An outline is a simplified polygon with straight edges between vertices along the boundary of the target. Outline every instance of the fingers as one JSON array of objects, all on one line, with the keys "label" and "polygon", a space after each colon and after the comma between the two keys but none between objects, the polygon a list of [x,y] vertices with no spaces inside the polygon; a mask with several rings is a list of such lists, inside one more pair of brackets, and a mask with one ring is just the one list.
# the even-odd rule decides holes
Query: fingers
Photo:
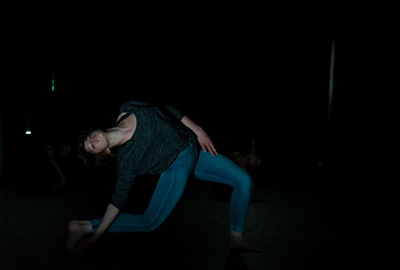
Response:
[{"label": "fingers", "polygon": [[83,250],[85,250],[87,245],[87,241],[85,239],[80,241],[79,241],[76,246],[75,249],[79,252],[83,252]]},{"label": "fingers", "polygon": [[203,152],[207,152],[207,148],[206,148],[205,144],[200,144],[203,150]]},{"label": "fingers", "polygon": [[209,151],[212,153],[214,153],[214,155],[217,155],[218,153],[216,149],[212,143],[211,142]]},{"label": "fingers", "polygon": [[87,249],[88,246],[92,244],[95,240],[93,239],[91,234],[90,234],[83,236],[78,242],[75,247],[78,251],[82,252]]},{"label": "fingers", "polygon": [[213,144],[211,143],[207,143],[209,144],[201,144],[201,146],[204,152],[208,152],[206,151],[211,152],[209,153],[213,156],[218,154],[218,153],[215,148]]},{"label": "fingers", "polygon": [[207,145],[208,153],[209,151],[211,155],[214,156],[218,153],[217,152],[212,144],[208,144],[210,145]]},{"label": "fingers", "polygon": [[214,147],[213,143],[207,134],[205,132],[199,135],[198,136],[198,140],[204,152],[211,152],[209,153],[213,156],[218,154],[215,147]]}]

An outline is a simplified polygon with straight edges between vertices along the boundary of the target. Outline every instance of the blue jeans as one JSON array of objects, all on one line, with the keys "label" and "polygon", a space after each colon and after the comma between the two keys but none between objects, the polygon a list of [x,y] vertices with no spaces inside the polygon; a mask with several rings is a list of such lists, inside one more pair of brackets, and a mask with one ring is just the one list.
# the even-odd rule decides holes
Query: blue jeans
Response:
[{"label": "blue jeans", "polygon": [[[179,154],[174,162],[161,174],[147,209],[141,215],[125,213],[120,213],[109,229],[108,232],[149,232],[154,230],[165,221],[178,202],[185,188],[188,179],[193,171],[196,178],[208,181],[226,184],[232,186],[233,190],[230,201],[230,227],[232,231],[238,232],[242,232],[251,191],[251,180],[249,175],[229,159],[220,154],[213,156],[208,152],[201,151],[197,156],[196,146],[196,142],[193,141]],[[92,224],[94,228],[98,226],[102,218],[92,220]]]}]

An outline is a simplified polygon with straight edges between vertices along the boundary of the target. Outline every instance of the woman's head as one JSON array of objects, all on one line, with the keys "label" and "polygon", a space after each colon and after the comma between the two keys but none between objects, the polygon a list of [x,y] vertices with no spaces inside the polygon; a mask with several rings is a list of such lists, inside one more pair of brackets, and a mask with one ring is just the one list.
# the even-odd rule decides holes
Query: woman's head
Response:
[{"label": "woman's head", "polygon": [[107,137],[106,139],[105,133],[101,130],[97,129],[90,132],[87,136],[83,141],[83,149],[87,152],[93,154],[97,154],[109,151],[109,143]]},{"label": "woman's head", "polygon": [[109,146],[109,142],[106,136],[104,131],[100,129],[87,129],[82,132],[79,136],[78,141],[79,155],[86,165],[93,162],[97,165],[101,165],[105,163],[104,161],[110,156],[111,152]]}]

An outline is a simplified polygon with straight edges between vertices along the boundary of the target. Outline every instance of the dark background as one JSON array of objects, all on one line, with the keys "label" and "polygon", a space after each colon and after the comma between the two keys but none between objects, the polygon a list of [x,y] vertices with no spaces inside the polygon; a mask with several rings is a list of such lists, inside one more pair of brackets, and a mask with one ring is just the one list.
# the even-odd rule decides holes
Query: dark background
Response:
[{"label": "dark background", "polygon": [[[133,99],[166,102],[183,111],[207,130],[223,151],[250,151],[251,140],[255,139],[258,153],[267,157],[280,156],[301,158],[304,154],[314,155],[332,135],[339,145],[355,154],[365,149],[378,150],[380,143],[374,144],[375,137],[384,138],[386,125],[392,117],[391,94],[395,92],[399,41],[397,33],[398,17],[390,7],[310,6],[299,5],[291,8],[238,6],[193,9],[188,7],[188,12],[173,11],[135,16],[95,17],[73,23],[59,19],[36,27],[26,24],[17,30],[9,29],[2,55],[4,67],[2,85],[1,108],[7,146],[16,146],[12,141],[22,134],[28,117],[32,123],[32,128],[49,133],[54,137],[68,140],[82,128],[100,125],[111,125],[122,102]],[[329,123],[330,131],[326,132],[328,121],[328,97],[330,54],[333,39],[336,45],[335,77],[332,116]],[[55,92],[51,91],[51,76],[55,76]]]},{"label": "dark background", "polygon": [[[211,135],[219,152],[228,153],[234,151],[249,152],[254,138],[256,153],[263,158],[265,167],[273,174],[285,174],[281,184],[324,187],[337,201],[350,235],[362,242],[363,236],[388,223],[390,217],[391,189],[394,143],[397,105],[394,96],[398,89],[399,32],[399,17],[391,7],[337,6],[330,7],[300,6],[291,8],[241,7],[199,10],[190,8],[184,12],[178,11],[140,17],[116,16],[115,20],[103,15],[82,24],[47,24],[36,31],[25,24],[23,32],[11,31],[2,54],[4,68],[1,89],[1,113],[4,137],[5,175],[12,175],[18,165],[27,119],[31,119],[32,132],[44,132],[55,141],[72,141],[83,127],[111,125],[117,114],[119,105],[126,100],[160,101],[175,106],[204,128]],[[328,120],[328,98],[330,53],[333,39],[336,46],[335,72],[332,114]],[[322,183],[317,179],[300,178],[298,171],[311,171],[325,169],[330,176]],[[55,91],[51,92],[51,78],[55,75]]]}]

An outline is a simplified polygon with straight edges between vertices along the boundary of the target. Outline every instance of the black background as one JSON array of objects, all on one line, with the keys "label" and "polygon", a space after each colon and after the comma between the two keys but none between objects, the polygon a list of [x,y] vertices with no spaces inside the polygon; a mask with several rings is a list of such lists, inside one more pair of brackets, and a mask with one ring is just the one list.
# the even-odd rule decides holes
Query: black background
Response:
[{"label": "black background", "polygon": [[[159,101],[171,104],[190,116],[209,132],[220,147],[229,151],[235,148],[248,151],[251,139],[255,138],[260,154],[270,151],[278,155],[282,149],[302,147],[311,151],[313,145],[325,140],[327,122],[330,55],[332,40],[335,40],[336,48],[334,95],[330,134],[343,142],[353,140],[356,145],[365,140],[372,148],[371,137],[385,133],[386,121],[390,123],[392,94],[395,90],[399,40],[396,33],[398,18],[390,7],[310,6],[270,7],[230,5],[232,6],[161,8],[148,9],[140,17],[138,9],[130,15],[124,13],[96,14],[92,11],[86,19],[82,16],[57,18],[57,12],[51,20],[39,25],[26,23],[20,27],[7,29],[3,54],[3,71],[1,106],[6,133],[25,129],[27,115],[32,118],[32,129],[49,131],[59,138],[69,137],[84,127],[112,124],[120,103],[132,99]],[[55,74],[56,91],[51,91],[51,74]],[[4,135],[11,141],[19,135]]]},{"label": "black background", "polygon": [[[271,175],[286,172],[285,182],[298,185],[323,185],[331,189],[330,193],[337,198],[339,209],[350,236],[363,243],[363,235],[389,224],[393,196],[391,168],[395,168],[394,154],[397,105],[395,95],[398,90],[399,37],[398,33],[399,17],[391,7],[345,6],[318,7],[314,6],[267,7],[266,6],[205,6],[147,10],[144,15],[140,10],[93,14],[84,20],[84,12],[79,17],[67,16],[54,22],[57,17],[38,26],[27,23],[17,28],[8,28],[2,52],[2,71],[0,108],[4,133],[5,173],[10,176],[15,168],[19,168],[18,157],[23,149],[27,119],[31,118],[32,132],[48,133],[54,141],[72,141],[83,127],[110,126],[115,119],[120,104],[127,100],[159,101],[175,106],[204,128],[212,137],[218,150],[223,153],[234,151],[249,152],[254,138],[256,153],[260,155]],[[328,120],[328,98],[331,42],[335,40],[336,52],[332,117]],[[323,163],[331,177],[324,179],[299,179],[298,171],[315,170]],[[51,91],[51,75],[55,73],[55,92]]]}]

